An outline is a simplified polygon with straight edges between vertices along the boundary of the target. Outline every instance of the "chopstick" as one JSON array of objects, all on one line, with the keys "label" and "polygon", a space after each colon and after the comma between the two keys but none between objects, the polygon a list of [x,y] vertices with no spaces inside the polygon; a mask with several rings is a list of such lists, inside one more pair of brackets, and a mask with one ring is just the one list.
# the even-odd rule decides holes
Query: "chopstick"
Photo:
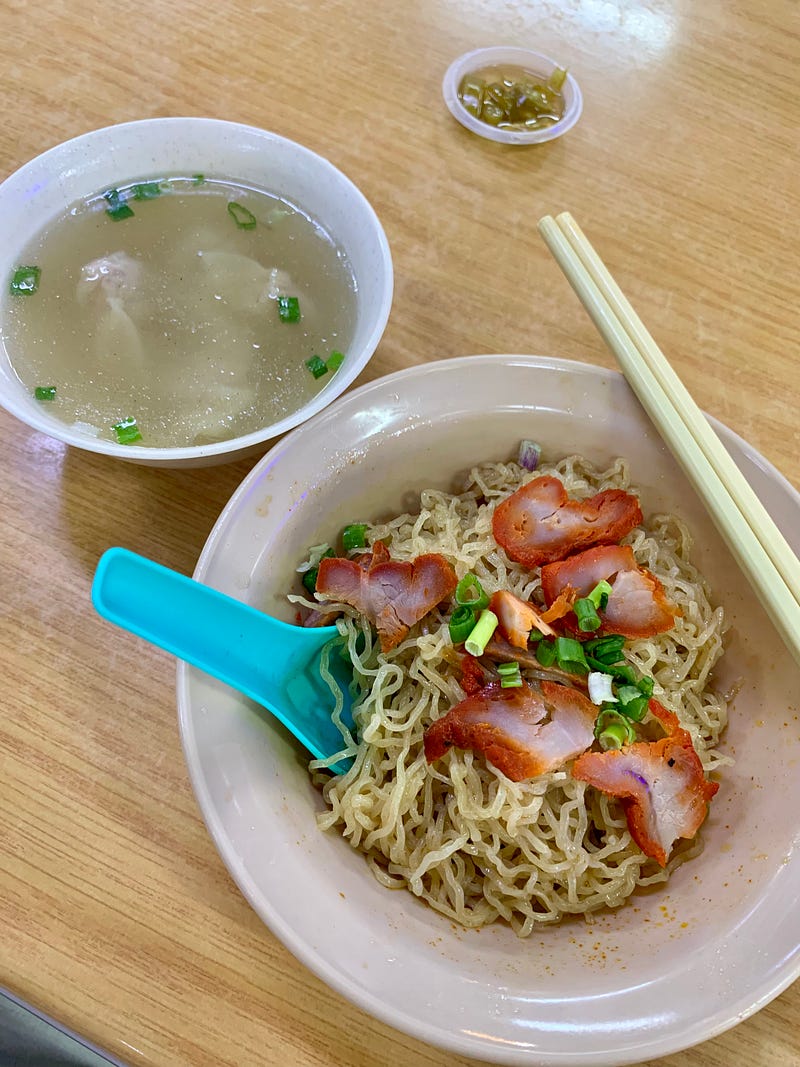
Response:
[{"label": "chopstick", "polygon": [[791,653],[800,665],[800,562],[707,421],[571,215],[565,212],[555,218],[544,216],[538,226],[547,245],[623,370],[625,377],[705,505],[711,517]]}]

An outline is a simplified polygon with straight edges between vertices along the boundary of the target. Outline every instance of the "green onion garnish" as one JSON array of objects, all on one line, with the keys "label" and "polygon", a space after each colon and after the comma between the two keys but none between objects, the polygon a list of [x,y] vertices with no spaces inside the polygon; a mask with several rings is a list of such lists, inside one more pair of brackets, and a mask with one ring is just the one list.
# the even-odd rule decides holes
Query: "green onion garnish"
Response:
[{"label": "green onion garnish", "polygon": [[618,699],[621,704],[627,704],[630,700],[638,699],[641,695],[638,686],[626,685],[618,687],[617,694]]},{"label": "green onion garnish", "polygon": [[344,549],[347,551],[358,548],[363,548],[366,544],[365,535],[368,528],[367,524],[350,524],[345,527],[342,533],[342,541]]},{"label": "green onion garnish", "polygon": [[583,632],[592,632],[598,629],[601,625],[601,620],[594,603],[589,597],[577,599],[573,606],[577,621],[579,630]]},{"label": "green onion garnish", "polygon": [[121,203],[114,207],[107,209],[106,213],[113,221],[120,221],[128,218],[134,216],[134,211],[125,203]]},{"label": "green onion garnish", "polygon": [[555,643],[556,662],[561,669],[569,673],[584,674],[590,670],[581,643],[571,638],[557,637]]},{"label": "green onion garnish", "polygon": [[613,681],[610,675],[603,672],[594,671],[590,671],[588,678],[588,689],[590,701],[598,706],[608,703],[615,703],[617,699],[613,692]]},{"label": "green onion garnish", "polygon": [[476,612],[481,611],[488,606],[490,597],[484,591],[478,578],[474,574],[470,573],[463,577],[455,589],[455,600],[458,605],[471,607]]},{"label": "green onion garnish", "polygon": [[302,584],[309,592],[313,593],[315,592],[319,569],[318,565],[305,570],[302,576]]},{"label": "green onion garnish", "polygon": [[612,665],[614,666],[603,665],[602,669],[613,677],[617,685],[621,682],[635,686],[638,682],[635,672],[632,667],[627,664]]},{"label": "green onion garnish", "polygon": [[202,184],[206,181],[204,174],[198,173],[192,176],[192,180],[193,184],[198,185]]},{"label": "green onion garnish", "polygon": [[622,651],[626,639],[621,635],[613,634],[604,637],[592,639],[585,642],[584,647],[585,652],[599,662],[609,665],[616,663],[623,659]]},{"label": "green onion garnish", "polygon": [[641,693],[638,686],[625,685],[618,687],[617,692],[619,711],[629,719],[639,721],[643,718],[646,712],[649,698]]},{"label": "green onion garnish", "polygon": [[597,610],[604,610],[607,606],[609,597],[613,591],[611,586],[606,580],[601,580],[591,591],[587,597],[593,604]]},{"label": "green onion garnish", "polygon": [[498,664],[497,669],[501,682],[501,687],[506,688],[522,686],[523,682],[520,671],[519,664],[514,661],[506,663]]},{"label": "green onion garnish", "polygon": [[449,631],[451,639],[454,645],[465,642],[470,635],[475,626],[476,621],[474,612],[470,607],[464,606],[460,606],[452,613],[449,623]]},{"label": "green onion garnish", "polygon": [[341,351],[333,350],[326,362],[328,370],[332,372],[338,369],[344,361],[345,356]]},{"label": "green onion garnish", "polygon": [[[322,559],[334,557],[334,552],[330,547],[324,546],[324,550],[317,554],[317,562],[305,570],[302,575],[302,584],[311,593],[315,593],[319,569],[319,563]],[[316,546],[319,548],[323,548],[323,546]]]},{"label": "green onion garnish", "polygon": [[515,661],[511,661],[497,664],[496,669],[501,676],[512,676],[519,671],[519,664]]},{"label": "green onion garnish", "polygon": [[149,182],[134,184],[131,188],[133,199],[138,200],[147,200],[154,199],[161,195],[163,191],[161,184],[157,180]]},{"label": "green onion garnish", "polygon": [[118,442],[125,445],[134,443],[142,437],[135,419],[131,417],[123,420],[113,426]]},{"label": "green onion garnish", "polygon": [[294,296],[278,296],[278,303],[279,317],[282,322],[294,323],[299,321],[301,317],[298,298]]},{"label": "green onion garnish", "polygon": [[10,291],[12,295],[28,295],[35,292],[38,288],[41,274],[41,269],[37,266],[22,266],[14,270],[10,284]]},{"label": "green onion garnish", "polygon": [[328,369],[325,362],[316,354],[309,359],[305,361],[305,365],[316,380],[328,372]]},{"label": "green onion garnish", "polygon": [[465,649],[471,656],[478,657],[484,653],[486,645],[497,627],[499,621],[496,615],[488,609],[483,609],[480,614],[474,627],[465,642]]},{"label": "green onion garnish", "polygon": [[637,683],[640,692],[648,698],[652,697],[654,686],[654,682],[652,678],[646,676],[642,676]]},{"label": "green onion garnish", "polygon": [[536,647],[536,655],[539,662],[543,667],[550,667],[556,662],[556,653],[555,644],[552,639],[541,639]]},{"label": "green onion garnish", "polygon": [[255,229],[257,222],[256,218],[252,212],[244,206],[234,201],[230,201],[227,206],[228,213],[229,213],[239,229],[248,230]]},{"label": "green onion garnish", "polygon": [[111,189],[102,195],[109,205],[105,212],[113,221],[119,221],[133,216],[134,212],[129,206],[121,197],[121,195],[117,189]]},{"label": "green onion garnish", "polygon": [[37,386],[34,390],[34,396],[37,401],[51,401],[55,399],[57,390],[55,386]]},{"label": "green onion garnish", "polygon": [[524,438],[520,443],[518,455],[518,464],[528,471],[533,471],[537,469],[541,455],[541,447],[538,443]]},{"label": "green onion garnish", "polygon": [[604,709],[598,716],[595,724],[594,733],[603,750],[618,749],[635,741],[637,735],[630,722],[613,709]]}]

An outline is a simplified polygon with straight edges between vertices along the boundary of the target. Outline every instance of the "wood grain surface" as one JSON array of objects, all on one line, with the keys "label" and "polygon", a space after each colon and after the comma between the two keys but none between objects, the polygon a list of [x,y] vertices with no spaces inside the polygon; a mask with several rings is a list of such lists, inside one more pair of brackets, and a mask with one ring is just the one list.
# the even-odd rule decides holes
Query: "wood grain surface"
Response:
[{"label": "wood grain surface", "polygon": [[[800,243],[800,8],[795,0],[541,0],[435,0],[263,3],[144,0],[118,7],[67,0],[0,0],[0,177],[55,143],[100,126],[150,116],[204,115],[250,123],[293,137],[332,160],[364,190],[385,225],[396,267],[396,293],[388,330],[361,381],[413,364],[477,352],[548,354],[611,366],[613,361],[535,231],[541,214],[571,210],[702,407],[739,432],[800,487]],[[231,882],[204,828],[188,782],[176,727],[173,660],[99,621],[89,603],[90,581],[100,553],[117,542],[190,574],[216,516],[254,461],[197,471],[158,471],[68,449],[0,412],[0,708],[0,984],[129,1063],[160,1067],[366,1067],[399,1062],[412,1067],[467,1064],[377,1023],[316,980],[266,929]],[[440,84],[449,61],[470,48],[493,43],[524,43],[569,65],[585,92],[584,118],[567,137],[538,148],[508,148],[481,140],[458,126],[442,104]],[[646,1067],[794,1067],[800,1060],[800,987],[794,987],[731,1032]]]}]

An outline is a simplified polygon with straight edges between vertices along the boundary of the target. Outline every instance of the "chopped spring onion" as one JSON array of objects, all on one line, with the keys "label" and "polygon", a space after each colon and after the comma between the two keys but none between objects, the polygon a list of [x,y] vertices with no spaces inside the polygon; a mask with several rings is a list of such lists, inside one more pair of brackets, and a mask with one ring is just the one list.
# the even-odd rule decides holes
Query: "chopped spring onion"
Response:
[{"label": "chopped spring onion", "polygon": [[333,372],[339,368],[345,359],[344,353],[337,350],[333,350],[326,362],[326,365],[329,371]]},{"label": "chopped spring onion", "polygon": [[613,709],[604,709],[597,717],[594,730],[595,736],[604,750],[617,749],[636,741],[636,734],[630,722]]},{"label": "chopped spring onion", "polygon": [[10,286],[10,291],[12,295],[28,295],[35,292],[38,288],[41,274],[41,269],[37,266],[22,266],[15,269],[12,275]]},{"label": "chopped spring onion", "polygon": [[486,645],[497,627],[499,622],[498,617],[488,609],[483,609],[480,614],[474,627],[465,642],[465,651],[476,658],[484,654]]},{"label": "chopped spring onion", "polygon": [[458,606],[451,616],[449,623],[449,631],[451,639],[454,645],[460,644],[466,641],[474,629],[476,620],[474,611],[469,606]]},{"label": "chopped spring onion", "polygon": [[588,673],[589,667],[581,643],[571,638],[557,637],[555,643],[556,660],[560,668],[568,673],[583,674]]},{"label": "chopped spring onion", "polygon": [[311,593],[315,592],[319,569],[318,565],[311,567],[304,572],[302,578],[302,584]]},{"label": "chopped spring onion", "polygon": [[236,224],[237,228],[245,230],[251,230],[255,229],[257,222],[255,215],[246,207],[235,201],[230,201],[227,205],[228,212]]},{"label": "chopped spring onion", "polygon": [[200,185],[204,184],[205,180],[205,175],[201,173],[198,173],[192,176],[192,182],[196,185]]},{"label": "chopped spring onion", "polygon": [[113,426],[118,442],[125,445],[134,443],[142,438],[136,420],[131,417],[121,421]]},{"label": "chopped spring onion", "polygon": [[536,655],[539,662],[543,667],[550,667],[556,662],[556,650],[554,641],[550,639],[541,639],[536,647]]},{"label": "chopped spring onion", "polygon": [[325,363],[319,356],[315,354],[309,359],[305,361],[305,365],[316,380],[329,371]]},{"label": "chopped spring onion", "polygon": [[617,688],[617,694],[619,705],[619,711],[629,719],[639,721],[643,718],[647,710],[648,697],[642,694],[637,686],[624,685]]},{"label": "chopped spring onion", "polygon": [[109,206],[106,210],[106,214],[114,221],[119,221],[133,216],[134,212],[122,198],[121,195],[117,189],[111,189],[103,194],[103,198],[108,202]]},{"label": "chopped spring onion", "polygon": [[632,685],[625,685],[623,686],[619,686],[617,691],[619,700],[622,705],[626,704],[630,701],[639,698],[641,694],[638,686]]},{"label": "chopped spring onion", "polygon": [[138,200],[147,200],[154,199],[161,195],[163,190],[159,181],[151,181],[149,182],[134,184],[131,188],[133,199]]},{"label": "chopped spring onion", "polygon": [[648,698],[652,697],[654,688],[654,682],[652,678],[646,676],[642,676],[637,683],[640,692]]},{"label": "chopped spring onion", "polygon": [[597,612],[596,607],[592,600],[588,597],[576,600],[573,607],[577,620],[579,630],[583,632],[592,632],[598,629],[601,624],[601,619]]},{"label": "chopped spring onion", "polygon": [[[302,584],[311,593],[315,593],[319,569],[319,565],[322,559],[334,557],[334,551],[328,546],[324,546],[324,550],[311,565],[305,568],[302,577]],[[321,549],[323,546],[316,546]],[[311,553],[315,552],[312,548]]]},{"label": "chopped spring onion", "polygon": [[616,684],[625,683],[635,686],[637,683],[636,673],[630,665],[626,664],[617,664],[619,665],[607,666],[601,668],[611,675]]},{"label": "chopped spring onion", "polygon": [[525,439],[520,442],[518,460],[519,465],[525,469],[531,471],[537,470],[541,455],[541,446],[531,440]]},{"label": "chopped spring onion", "polygon": [[502,688],[520,687],[523,683],[520,671],[519,665],[515,660],[507,663],[499,664],[497,670],[500,677]]},{"label": "chopped spring onion", "polygon": [[363,548],[366,544],[365,535],[368,528],[367,524],[358,523],[347,525],[342,532],[342,538],[343,548],[347,551],[359,548]]},{"label": "chopped spring onion", "polygon": [[460,606],[469,606],[476,612],[481,611],[489,605],[489,597],[484,591],[478,578],[473,573],[468,573],[459,582],[455,591],[455,601]]},{"label": "chopped spring onion", "polygon": [[587,597],[592,603],[597,610],[604,610],[607,606],[609,597],[613,591],[611,584],[602,579],[591,591]]},{"label": "chopped spring onion", "polygon": [[567,75],[567,69],[556,67],[549,77],[547,83],[548,87],[557,92],[561,91]]},{"label": "chopped spring onion", "polygon": [[594,639],[585,642],[584,650],[596,660],[609,666],[623,659],[622,652],[626,639],[621,635],[616,634]]},{"label": "chopped spring onion", "polygon": [[293,323],[299,321],[301,317],[298,298],[294,296],[278,296],[278,308],[280,321]]},{"label": "chopped spring onion", "polygon": [[57,390],[55,386],[37,386],[34,390],[34,396],[37,401],[51,401],[55,399]]},{"label": "chopped spring onion", "polygon": [[614,695],[611,676],[603,672],[591,671],[588,676],[588,687],[589,697],[592,702],[598,706],[607,702],[612,703],[617,701],[617,697]]}]

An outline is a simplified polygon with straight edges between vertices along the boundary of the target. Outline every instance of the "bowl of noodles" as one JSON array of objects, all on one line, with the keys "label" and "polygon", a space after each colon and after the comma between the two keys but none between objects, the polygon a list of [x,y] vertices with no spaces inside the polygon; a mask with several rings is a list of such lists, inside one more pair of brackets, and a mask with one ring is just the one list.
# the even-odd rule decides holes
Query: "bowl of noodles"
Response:
[{"label": "bowl of noodles", "polygon": [[[347,773],[334,775],[310,758],[277,723],[245,698],[184,664],[178,670],[179,721],[188,768],[208,828],[234,880],[264,922],[317,975],[368,1013],[424,1041],[457,1053],[501,1064],[632,1064],[696,1044],[740,1022],[791,983],[798,973],[800,865],[795,852],[800,733],[793,664],[684,476],[618,374],[582,364],[532,356],[472,356],[415,367],[362,387],[284,439],[254,468],[223,511],[198,562],[195,577],[290,623],[309,610],[336,608],[361,690],[352,732],[342,731]],[[317,547],[335,543],[344,527],[358,527],[373,557],[380,542],[403,565],[436,552],[460,578],[471,572],[490,593],[502,588],[531,603],[540,599],[540,572],[522,567],[492,538],[493,516],[503,501],[535,479],[557,479],[577,501],[616,493],[635,497],[642,513],[621,540],[675,608],[670,630],[626,643],[626,670],[674,719],[706,785],[699,830],[669,846],[661,862],[642,850],[625,805],[572,772],[584,757],[542,773],[514,775],[459,737],[444,755],[426,751],[426,734],[469,694],[460,647],[449,631],[450,608],[439,603],[387,650],[355,611],[313,598],[300,580]],[[718,432],[796,550],[800,497],[784,478],[737,436],[718,424]],[[538,443],[535,463],[519,463],[523,439]],[[550,673],[523,666],[526,686]]]}]

